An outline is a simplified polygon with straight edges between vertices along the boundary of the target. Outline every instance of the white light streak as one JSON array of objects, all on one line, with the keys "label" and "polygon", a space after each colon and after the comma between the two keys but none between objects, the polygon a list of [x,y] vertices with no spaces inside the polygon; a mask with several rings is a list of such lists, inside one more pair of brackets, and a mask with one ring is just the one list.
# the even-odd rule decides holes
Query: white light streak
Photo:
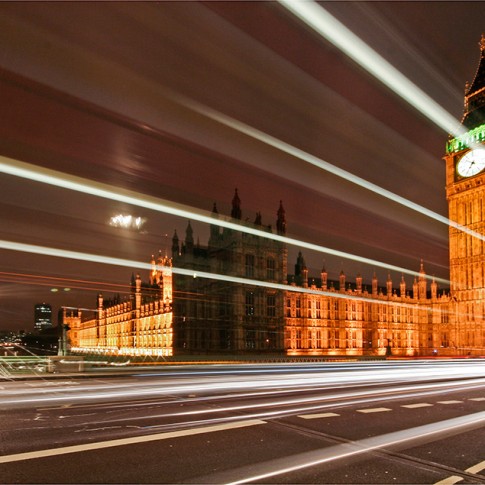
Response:
[{"label": "white light streak", "polygon": [[198,103],[194,101],[185,101],[185,105],[196,112],[248,136],[276,149],[352,183],[367,190],[414,211],[424,215],[439,222],[455,228],[472,236],[485,241],[485,236],[453,221],[444,216],[379,186],[298,148],[268,134],[246,124]]},{"label": "white light streak", "polygon": [[323,37],[334,45],[412,106],[446,132],[458,137],[466,132],[463,127],[455,118],[387,61],[365,43],[356,35],[328,12],[320,5],[311,0],[277,0],[285,7]]},{"label": "white light streak", "polygon": [[[268,478],[293,472],[325,463],[365,453],[372,451],[422,439],[438,436],[442,434],[455,432],[465,428],[475,427],[485,421],[485,411],[473,414],[459,417],[426,425],[369,438],[354,442],[329,447],[298,455],[275,460],[266,464],[252,465],[252,469],[260,470],[259,473],[228,482],[227,485],[236,485],[263,480]],[[238,470],[229,472],[234,477]],[[246,469],[242,469],[239,474],[243,474]]]},{"label": "white light streak", "polygon": [[[0,172],[38,182],[99,197],[126,203],[134,206],[146,208],[154,211],[169,214],[250,234],[260,237],[311,250],[351,260],[405,274],[420,276],[419,272],[367,258],[307,242],[257,229],[252,227],[236,223],[221,216],[215,218],[209,212],[196,209],[124,189],[97,182],[15,160],[0,155]],[[65,251],[46,248],[44,253],[33,251],[34,246],[30,246],[32,250],[28,250],[29,245],[2,241],[0,247],[20,251],[35,252],[52,256],[69,257],[60,255],[67,253]],[[108,262],[111,258],[96,257],[92,255],[96,259],[91,261],[118,264]],[[449,281],[445,279],[435,278],[436,281],[448,285]],[[84,257],[75,259],[89,260]],[[431,275],[426,277],[432,279]]]},{"label": "white light streak", "polygon": [[[158,265],[159,269],[182,275],[210,279],[238,284],[269,288],[278,290],[295,292],[335,298],[351,299],[368,302],[374,301],[386,305],[398,305],[402,307],[416,308],[414,303],[404,303],[386,299],[376,299],[368,294],[359,295],[346,292],[326,291],[319,289],[306,288],[290,285],[263,281],[221,274],[198,271],[196,274],[193,270],[175,267],[166,267]],[[137,261],[78,252],[74,251],[46,247],[8,241],[0,240],[0,249],[5,249],[43,255],[112,265],[133,268],[138,268],[148,270],[153,269],[151,264]],[[435,311],[430,306],[429,311]]]}]

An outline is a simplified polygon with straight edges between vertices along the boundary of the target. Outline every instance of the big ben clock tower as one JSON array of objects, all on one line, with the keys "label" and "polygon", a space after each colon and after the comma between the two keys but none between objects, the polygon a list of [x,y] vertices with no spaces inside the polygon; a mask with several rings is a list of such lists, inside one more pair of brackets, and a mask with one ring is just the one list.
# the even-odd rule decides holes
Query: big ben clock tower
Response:
[{"label": "big ben clock tower", "polygon": [[455,347],[471,354],[478,353],[484,348],[485,276],[485,132],[485,38],[483,34],[480,43],[480,60],[473,82],[466,85],[464,113],[462,120],[462,126],[466,131],[463,135],[449,140],[446,149],[446,191],[451,222],[449,231],[451,295],[456,302],[455,321]]}]

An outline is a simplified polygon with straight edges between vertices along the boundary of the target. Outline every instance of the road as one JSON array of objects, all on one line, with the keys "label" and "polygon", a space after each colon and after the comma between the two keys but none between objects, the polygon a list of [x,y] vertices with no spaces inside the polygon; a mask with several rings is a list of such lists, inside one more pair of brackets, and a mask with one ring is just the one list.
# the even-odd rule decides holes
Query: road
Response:
[{"label": "road", "polygon": [[130,371],[116,376],[99,373],[88,378],[71,376],[19,381],[0,380],[0,482],[5,483],[385,483],[485,483],[485,360],[457,361],[395,361],[360,363],[175,366]]}]

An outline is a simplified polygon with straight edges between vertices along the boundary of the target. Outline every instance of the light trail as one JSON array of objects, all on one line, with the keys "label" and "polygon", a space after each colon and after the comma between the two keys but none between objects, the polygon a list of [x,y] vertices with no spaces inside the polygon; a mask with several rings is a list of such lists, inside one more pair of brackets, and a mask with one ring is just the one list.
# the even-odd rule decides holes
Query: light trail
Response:
[{"label": "light trail", "polygon": [[[373,390],[336,393],[323,396],[295,398],[261,403],[252,403],[245,405],[230,406],[199,410],[175,412],[151,417],[156,418],[160,417],[195,416],[209,414],[215,414],[231,412],[252,411],[257,409],[272,408],[276,406],[287,406],[283,411],[271,411],[245,415],[245,417],[256,416],[260,419],[270,419],[280,417],[284,415],[293,415],[331,408],[339,408],[353,405],[396,400],[407,398],[413,399],[432,395],[445,394],[455,389],[483,389],[485,385],[485,379],[477,379],[472,381],[467,381],[465,386],[462,382],[456,383],[439,383],[412,385]],[[313,391],[326,389],[333,389],[336,385],[322,386],[323,382],[318,388],[302,386],[291,390],[292,392]],[[381,380],[364,382],[359,382],[358,387],[377,383],[382,384]],[[264,396],[290,392],[290,390],[264,392]],[[224,399],[234,399],[235,395],[221,396],[217,395],[217,400]],[[238,399],[246,396],[237,394]],[[345,386],[350,383],[342,381]],[[297,405],[305,407],[288,407]],[[202,400],[197,398],[197,402]],[[393,396],[394,393],[400,394]]]},{"label": "light trail", "polygon": [[[471,363],[455,363],[434,365],[430,367],[428,362],[416,364],[408,362],[406,367],[398,369],[393,365],[371,366],[358,370],[332,372],[331,366],[323,365],[320,370],[311,372],[294,372],[293,368],[275,377],[270,369],[267,374],[259,376],[236,375],[223,373],[219,376],[204,377],[204,373],[195,372],[192,379],[187,374],[180,378],[176,373],[173,380],[159,379],[132,383],[84,385],[69,387],[60,386],[38,389],[14,389],[0,390],[2,406],[53,403],[71,401],[98,401],[102,399],[114,399],[145,398],[163,396],[184,395],[196,393],[232,393],[256,391],[265,397],[267,391],[275,389],[306,391],[316,386],[322,390],[334,390],[336,385],[367,384],[387,384],[400,385],[396,392],[410,392],[425,391],[431,388],[445,392],[446,388],[483,387],[485,380],[483,376],[483,363],[475,361]],[[371,391],[349,393],[333,393],[327,399],[358,397],[388,393],[389,389]],[[417,381],[425,382],[438,379],[459,380],[451,383],[440,383],[416,384]],[[307,402],[306,398],[280,401],[286,404],[295,404]],[[296,412],[304,412],[299,407]],[[266,419],[272,415],[265,413]],[[322,407],[318,405],[315,409]]]},{"label": "light trail", "polygon": [[[448,226],[455,228],[472,236],[485,241],[485,235],[472,230],[453,221],[446,217],[390,191],[324,160],[253,127],[226,115],[198,102],[177,94],[172,94],[172,98],[184,106],[223,125],[248,136],[291,156],[321,169],[367,190]],[[461,124],[435,102],[425,94],[421,92],[423,96],[429,99],[435,106],[437,113],[434,114],[433,119],[440,114],[447,116],[448,122],[445,126],[451,130],[446,133],[456,133],[457,137],[465,132]],[[300,5],[310,3],[306,1],[287,2]],[[324,10],[316,5],[315,9]],[[411,84],[402,74],[396,71]],[[415,86],[416,90],[420,89]]]},{"label": "light trail", "polygon": [[[415,308],[415,303],[407,303],[385,299],[377,299],[372,297],[368,294],[357,295],[341,292],[299,287],[285,284],[274,283],[251,279],[174,267],[167,267],[159,266],[160,269],[170,271],[174,273],[195,278],[203,278],[233,283],[274,289],[278,290],[322,296],[328,296],[333,298],[350,299],[371,303],[374,302],[386,305],[395,305],[408,308]],[[4,249],[48,256],[113,265],[125,267],[143,269],[151,271],[152,267],[151,263],[145,263],[137,261],[78,252],[56,248],[51,248],[8,241],[0,240],[0,249]],[[448,280],[442,280],[437,278],[434,280],[446,282]],[[427,309],[435,312],[432,306]]]},{"label": "light trail", "polygon": [[428,95],[408,79],[397,69],[364,42],[349,29],[313,0],[278,0],[284,7],[343,52],[354,61],[386,86],[447,133],[458,137],[467,131],[456,119]]},{"label": "light trail", "polygon": [[[299,247],[387,269],[399,273],[420,276],[419,272],[352,254],[258,229],[246,225],[238,224],[221,216],[216,218],[210,213],[132,191],[52,170],[0,156],[0,172],[14,176],[74,191],[121,202],[180,217],[196,220],[210,225],[214,225]],[[64,250],[49,248],[40,249],[36,246],[6,241],[0,241],[0,248],[30,252],[52,256],[68,257],[59,255],[70,253],[75,254]],[[115,258],[102,257],[91,255],[95,259],[75,258],[97,262],[103,262],[107,264],[114,264]],[[449,286],[449,280],[436,278],[436,280]],[[433,279],[428,274],[426,278]]]},{"label": "light trail", "polygon": [[[280,475],[286,474],[332,461],[338,460],[385,448],[392,447],[428,438],[437,439],[442,435],[458,433],[465,429],[475,428],[485,422],[485,412],[476,413],[386,434],[369,438],[354,442],[342,444],[275,460],[269,462],[252,465],[239,470],[233,470],[209,477],[200,478],[203,483],[219,483],[219,479],[227,485],[238,485],[263,480]],[[234,480],[234,475],[242,477]],[[223,480],[222,475],[227,477]]]},{"label": "light trail", "polygon": [[223,114],[212,109],[201,105],[195,101],[191,101],[188,106],[193,110],[224,125],[298,159],[321,169],[367,190],[414,211],[424,215],[439,222],[458,229],[480,239],[485,240],[485,236],[455,222],[442,215],[437,213],[384,188],[330,163],[303,150],[289,144],[268,134]]}]

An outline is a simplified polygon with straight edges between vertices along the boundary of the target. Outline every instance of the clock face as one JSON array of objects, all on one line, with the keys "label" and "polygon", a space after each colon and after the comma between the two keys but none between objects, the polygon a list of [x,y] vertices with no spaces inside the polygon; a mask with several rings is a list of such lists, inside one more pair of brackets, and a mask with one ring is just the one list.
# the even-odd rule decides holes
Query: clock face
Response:
[{"label": "clock face", "polygon": [[485,149],[481,148],[471,150],[464,155],[459,161],[457,165],[457,171],[460,176],[464,177],[468,177],[473,176],[485,169]]}]

